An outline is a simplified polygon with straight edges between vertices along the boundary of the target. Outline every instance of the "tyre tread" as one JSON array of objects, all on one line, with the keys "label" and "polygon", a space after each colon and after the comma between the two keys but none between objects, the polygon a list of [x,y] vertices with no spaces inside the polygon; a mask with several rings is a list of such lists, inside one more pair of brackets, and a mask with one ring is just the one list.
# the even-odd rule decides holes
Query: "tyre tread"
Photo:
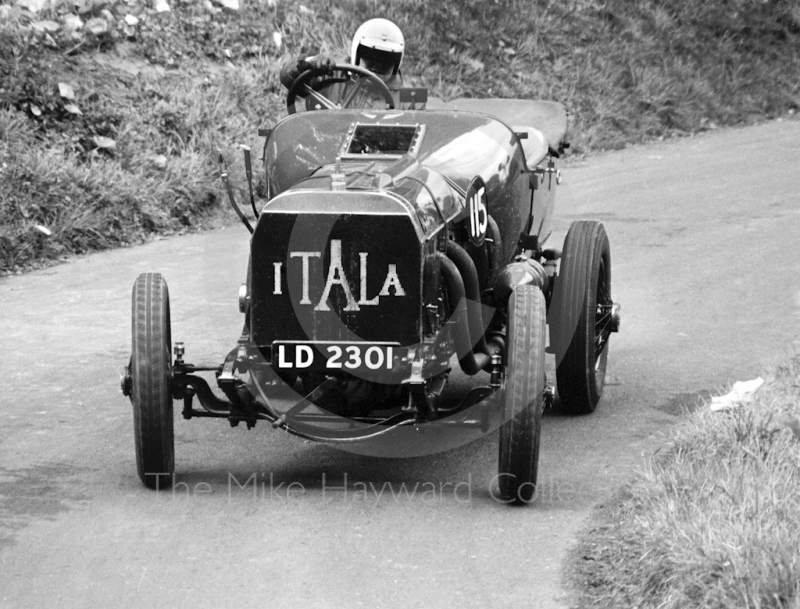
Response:
[{"label": "tyre tread", "polygon": [[545,379],[544,374],[545,313],[546,309],[544,296],[538,287],[529,285],[516,288],[509,299],[509,329],[508,333],[505,399],[505,421],[500,431],[499,470],[499,494],[505,502],[528,503],[534,498],[538,474],[539,443]]},{"label": "tyre tread", "polygon": [[576,221],[571,225],[564,244],[560,270],[551,305],[550,328],[551,343],[556,356],[557,370],[557,386],[563,409],[572,414],[587,414],[594,411],[603,391],[603,379],[596,378],[594,367],[594,317],[588,319],[590,294],[586,288],[594,289],[602,258],[607,259],[606,270],[610,290],[610,254],[607,234],[602,223],[594,221]]},{"label": "tyre tread", "polygon": [[165,488],[170,486],[174,467],[174,426],[170,376],[171,352],[169,297],[167,285],[160,273],[144,273],[138,277],[134,284],[132,302],[132,327],[133,345],[132,368],[132,399],[134,407],[134,425],[138,474],[143,483],[150,488]]}]

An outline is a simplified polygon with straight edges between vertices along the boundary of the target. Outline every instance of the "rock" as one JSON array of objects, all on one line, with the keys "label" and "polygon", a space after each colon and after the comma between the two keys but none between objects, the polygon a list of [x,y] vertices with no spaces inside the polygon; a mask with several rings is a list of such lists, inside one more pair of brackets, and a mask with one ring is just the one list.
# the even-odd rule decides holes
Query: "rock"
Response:
[{"label": "rock", "polygon": [[17,5],[22,8],[26,9],[33,13],[37,13],[49,5],[49,0],[17,0]]},{"label": "rock", "polygon": [[167,162],[167,156],[159,154],[161,155],[155,155],[150,158],[151,163],[157,168],[162,170],[166,168]]},{"label": "rock", "polygon": [[79,14],[84,15],[91,13],[92,14],[98,14],[108,6],[109,2],[108,0],[73,0],[75,6]]},{"label": "rock", "polygon": [[796,416],[788,417],[784,420],[784,424],[791,430],[797,440],[800,440],[800,418]]},{"label": "rock", "polygon": [[102,149],[111,150],[116,148],[116,141],[110,138],[102,136],[94,136],[93,139],[94,142],[97,147]]},{"label": "rock", "polygon": [[69,100],[75,100],[75,94],[72,86],[67,83],[59,82],[58,85],[59,93],[62,98]]},{"label": "rock", "polygon": [[34,30],[41,32],[56,32],[61,28],[61,24],[57,22],[49,20],[44,20],[32,23],[31,26]]},{"label": "rock", "polygon": [[63,23],[66,30],[72,32],[82,28],[84,24],[82,20],[79,16],[72,13],[66,13],[63,17]]},{"label": "rock", "polygon": [[85,27],[91,33],[96,36],[101,36],[108,33],[109,29],[108,23],[105,19],[97,17],[99,18],[93,18],[86,22]]}]

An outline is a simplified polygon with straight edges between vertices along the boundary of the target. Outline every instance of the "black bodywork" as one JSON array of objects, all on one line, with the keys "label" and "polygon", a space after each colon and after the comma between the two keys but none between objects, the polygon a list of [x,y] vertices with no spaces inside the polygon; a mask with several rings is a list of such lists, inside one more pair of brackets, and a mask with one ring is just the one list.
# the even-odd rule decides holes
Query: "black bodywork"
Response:
[{"label": "black bodywork", "polygon": [[[343,109],[292,114],[265,132],[263,155],[266,198],[252,206],[257,215],[253,226],[238,212],[252,232],[247,278],[238,298],[244,318],[242,336],[221,365],[202,368],[183,362],[183,344],[175,344],[175,359],[168,362],[168,397],[162,396],[156,418],[171,416],[171,399],[183,400],[183,417],[218,417],[250,426],[263,419],[300,437],[347,444],[426,425],[472,426],[487,431],[501,426],[501,474],[535,486],[542,403],[552,402],[553,391],[544,382],[544,335],[524,329],[527,314],[536,316],[530,325],[544,328],[544,314],[552,301],[561,251],[549,246],[556,189],[561,177],[555,163],[566,147],[567,114],[559,103],[516,100],[462,100],[442,104],[431,100],[423,110]],[[618,329],[618,307],[610,299],[610,263],[602,264],[608,244],[601,224],[586,227],[589,241],[573,238],[573,264],[585,269],[568,282],[596,298],[560,294],[556,301],[581,301],[561,327],[573,327],[551,342],[555,349],[572,349],[574,361],[590,347],[576,347],[572,334],[582,325],[604,359],[609,333]],[[144,278],[134,291],[134,358],[123,376],[123,388],[141,414],[151,409],[146,386],[132,370],[154,365],[149,360],[136,363],[137,353],[158,352],[136,329],[149,323],[138,309],[157,306],[145,297]],[[137,461],[144,484],[149,470],[169,467],[172,447],[144,439],[137,418]],[[441,399],[455,362],[466,375],[487,374],[457,404]],[[530,378],[512,396],[505,395],[509,361],[520,371],[532,350]],[[597,387],[598,354],[580,372]],[[211,371],[226,400],[215,396],[203,374]],[[145,281],[167,294],[163,279],[150,274]],[[148,442],[163,459],[147,466]],[[174,348],[162,331],[155,334],[165,350]],[[524,500],[517,483],[504,491]],[[598,256],[582,253],[591,246]]]}]

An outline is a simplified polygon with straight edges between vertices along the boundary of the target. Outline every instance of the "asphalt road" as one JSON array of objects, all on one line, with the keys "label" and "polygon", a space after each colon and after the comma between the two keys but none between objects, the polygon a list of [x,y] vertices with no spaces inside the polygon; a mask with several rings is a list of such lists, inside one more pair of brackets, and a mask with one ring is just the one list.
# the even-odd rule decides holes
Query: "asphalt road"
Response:
[{"label": "asphalt road", "polygon": [[142,488],[135,473],[131,406],[118,390],[118,372],[130,351],[130,290],[135,277],[144,270],[163,271],[170,285],[174,339],[186,342],[188,361],[218,363],[234,343],[241,325],[236,296],[246,268],[247,236],[242,227],[158,241],[145,246],[89,256],[50,269],[0,280],[0,607],[509,607],[562,607],[568,604],[564,582],[565,556],[597,503],[608,497],[667,437],[680,404],[691,404],[698,393],[757,376],[763,366],[786,354],[800,337],[800,120],[720,132],[602,155],[566,167],[555,216],[561,237],[573,219],[602,219],[611,239],[614,298],[623,304],[622,332],[612,338],[607,391],[595,415],[573,418],[553,413],[544,419],[538,502],[526,508],[508,508],[492,498],[490,482],[496,471],[497,434],[446,453],[410,459],[364,457],[291,437],[261,424],[251,431],[210,420],[176,421],[178,488],[160,495]]}]

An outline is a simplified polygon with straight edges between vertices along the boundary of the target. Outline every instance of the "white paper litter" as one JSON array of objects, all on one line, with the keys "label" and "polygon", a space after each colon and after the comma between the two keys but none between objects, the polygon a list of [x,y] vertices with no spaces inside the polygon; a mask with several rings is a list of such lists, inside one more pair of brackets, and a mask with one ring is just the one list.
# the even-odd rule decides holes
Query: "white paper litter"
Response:
[{"label": "white paper litter", "polygon": [[711,411],[724,411],[738,406],[744,401],[750,398],[754,392],[760,388],[764,381],[762,377],[757,378],[749,381],[740,381],[735,383],[729,393],[721,396],[713,396],[710,408]]}]

